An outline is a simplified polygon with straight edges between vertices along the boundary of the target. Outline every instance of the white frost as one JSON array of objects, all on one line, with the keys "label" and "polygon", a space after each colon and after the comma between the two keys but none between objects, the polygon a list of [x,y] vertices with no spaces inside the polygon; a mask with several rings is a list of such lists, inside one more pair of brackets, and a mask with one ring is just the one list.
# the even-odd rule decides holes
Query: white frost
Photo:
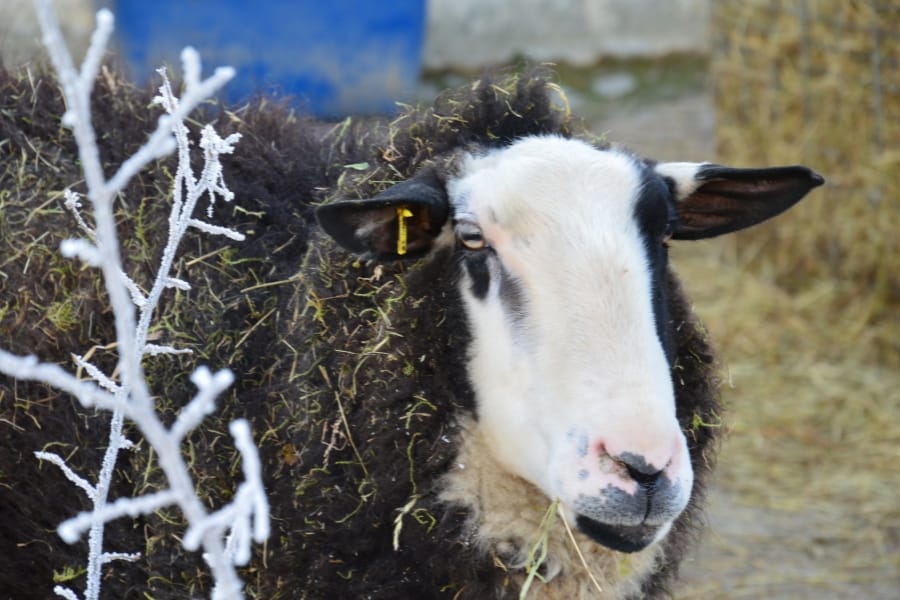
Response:
[{"label": "white frost", "polygon": [[[181,440],[215,408],[214,399],[232,384],[233,376],[226,368],[214,374],[200,366],[191,377],[199,392],[182,410],[169,430],[157,416],[150,391],[142,375],[142,361],[148,356],[188,353],[187,349],[147,343],[148,331],[162,292],[167,289],[190,290],[190,284],[169,274],[180,242],[189,227],[239,241],[245,238],[239,232],[198,220],[192,216],[199,199],[209,196],[208,219],[217,197],[230,202],[234,195],[226,186],[218,156],[232,152],[240,137],[237,133],[222,139],[210,125],[203,128],[199,145],[204,153],[204,166],[198,177],[191,168],[189,131],[183,121],[197,105],[212,95],[235,74],[231,67],[218,68],[212,76],[202,80],[198,52],[188,47],[182,52],[185,92],[181,98],[176,97],[164,70],[156,101],[165,111],[145,145],[123,163],[109,180],[105,179],[90,113],[90,97],[114,24],[113,14],[104,8],[97,13],[97,25],[80,71],[76,70],[49,0],[34,0],[45,43],[68,106],[62,124],[72,128],[78,146],[94,227],[83,217],[81,197],[71,189],[64,192],[65,203],[86,238],[64,241],[60,250],[65,256],[76,257],[101,270],[115,320],[119,358],[115,374],[108,376],[86,358],[73,354],[74,363],[97,383],[82,381],[58,366],[0,350],[0,372],[24,380],[40,380],[72,394],[84,405],[112,411],[109,442],[95,485],[73,471],[57,453],[35,452],[37,458],[52,463],[91,499],[93,508],[61,523],[57,532],[70,544],[89,531],[85,600],[96,600],[100,594],[102,566],[116,560],[136,561],[139,553],[103,552],[104,523],[123,516],[143,514],[176,503],[190,523],[183,542],[186,549],[202,548],[215,580],[213,598],[240,598],[242,585],[233,566],[249,562],[252,540],[261,543],[269,536],[269,509],[263,487],[259,457],[247,421],[236,421],[229,427],[242,458],[244,478],[232,502],[210,514],[199,499],[181,451]],[[151,161],[177,150],[178,166],[173,186],[168,238],[154,282],[147,294],[123,270],[112,205],[130,179]],[[134,446],[122,433],[125,418],[132,420],[155,451],[170,488],[136,498],[126,497],[110,502],[108,497],[118,452]],[[53,593],[68,600],[80,600],[71,588],[55,585]]]}]

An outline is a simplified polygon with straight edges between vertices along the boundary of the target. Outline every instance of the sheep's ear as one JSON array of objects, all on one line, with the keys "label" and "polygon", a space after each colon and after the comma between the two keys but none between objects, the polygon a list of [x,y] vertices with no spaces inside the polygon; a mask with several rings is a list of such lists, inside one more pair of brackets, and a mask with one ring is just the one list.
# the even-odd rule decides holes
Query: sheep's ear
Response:
[{"label": "sheep's ear", "polygon": [[429,250],[448,217],[449,207],[445,186],[433,173],[420,173],[409,180],[396,184],[371,199],[335,202],[321,206],[315,212],[322,229],[343,247],[355,253],[387,259],[406,259],[421,256]]},{"label": "sheep's ear", "polygon": [[747,228],[775,216],[788,209],[805,196],[810,190],[823,184],[825,179],[804,165],[751,169],[740,169],[705,163],[660,163],[654,168],[670,183],[675,196],[679,223],[673,235],[674,239],[703,239]]}]

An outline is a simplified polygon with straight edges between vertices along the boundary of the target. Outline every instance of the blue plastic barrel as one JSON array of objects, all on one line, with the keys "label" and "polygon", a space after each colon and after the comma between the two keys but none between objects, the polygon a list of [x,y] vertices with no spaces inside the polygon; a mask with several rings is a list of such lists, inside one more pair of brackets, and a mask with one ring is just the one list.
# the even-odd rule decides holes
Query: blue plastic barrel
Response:
[{"label": "blue plastic barrel", "polygon": [[150,80],[159,66],[166,64],[180,68],[180,50],[189,44],[199,51],[207,76],[215,66],[230,65],[237,69],[236,78],[226,86],[226,101],[242,102],[258,93],[295,97],[297,105],[302,111],[331,118],[352,113],[393,113],[396,101],[412,98],[420,70],[425,13],[424,0],[394,0],[386,2],[358,0],[307,0],[289,1],[267,0],[119,0],[107,3],[115,11],[118,47],[131,77],[142,82]]}]

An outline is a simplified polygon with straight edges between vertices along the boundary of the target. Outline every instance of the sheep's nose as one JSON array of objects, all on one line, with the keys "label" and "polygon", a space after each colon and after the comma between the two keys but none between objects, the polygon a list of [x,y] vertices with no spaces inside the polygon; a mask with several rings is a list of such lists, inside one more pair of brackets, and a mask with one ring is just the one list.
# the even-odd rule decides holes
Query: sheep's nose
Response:
[{"label": "sheep's nose", "polygon": [[636,454],[625,452],[613,458],[625,468],[629,476],[641,487],[649,491],[657,488],[664,469],[660,469],[646,461],[643,456]]},{"label": "sheep's nose", "polygon": [[645,473],[625,463],[623,463],[630,477],[637,482],[640,487],[648,491],[653,490],[659,486],[659,481],[664,471],[660,470],[650,473]]}]

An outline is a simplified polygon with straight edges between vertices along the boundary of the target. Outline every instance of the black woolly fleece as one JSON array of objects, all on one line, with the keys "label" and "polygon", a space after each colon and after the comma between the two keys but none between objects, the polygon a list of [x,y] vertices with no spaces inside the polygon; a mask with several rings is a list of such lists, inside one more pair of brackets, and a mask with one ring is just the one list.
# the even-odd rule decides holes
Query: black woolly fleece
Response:
[{"label": "black woolly fleece", "polygon": [[[183,245],[175,275],[192,282],[192,291],[167,293],[157,315],[161,341],[193,349],[193,356],[148,358],[145,367],[161,413],[169,423],[194,392],[187,376],[198,363],[235,371],[235,387],[218,400],[219,410],[190,435],[185,447],[200,492],[211,508],[227,503],[240,480],[239,464],[225,425],[234,418],[249,418],[259,448],[272,514],[272,536],[242,572],[248,598],[332,599],[513,598],[518,594],[504,573],[463,538],[464,510],[439,505],[435,483],[453,461],[457,417],[474,409],[463,365],[469,337],[455,286],[457,263],[447,252],[416,263],[362,264],[327,240],[315,226],[314,206],[332,199],[370,196],[461,146],[506,144],[521,136],[546,133],[573,136],[576,130],[549,72],[539,67],[520,74],[502,73],[438,98],[430,108],[410,109],[395,119],[354,119],[325,125],[263,101],[218,115],[216,126],[221,133],[241,132],[234,155],[222,157],[226,182],[236,195],[235,205],[218,204],[214,223],[244,231],[248,241],[239,244],[192,233]],[[0,339],[6,349],[72,367],[68,356],[114,340],[112,321],[97,274],[56,256],[59,240],[78,235],[71,217],[47,196],[81,180],[72,135],[58,124],[64,109],[54,81],[46,75],[0,74],[0,226],[0,256],[4,257],[0,294]],[[0,378],[0,598],[50,598],[54,571],[85,564],[86,544],[65,545],[54,532],[57,523],[88,507],[82,495],[54,466],[39,463],[31,453],[48,447],[66,457],[77,472],[94,478],[100,465],[109,420],[50,387]],[[678,416],[689,442],[696,482],[691,502],[664,542],[666,561],[643,588],[648,597],[664,594],[698,526],[703,485],[713,461],[715,429],[701,425],[721,418],[712,353],[673,275],[669,274],[670,310],[677,354],[673,370]],[[184,553],[177,540],[185,528],[177,509],[108,525],[106,550],[144,553],[136,563],[116,562],[104,567],[104,597],[166,599],[210,594],[211,582],[199,554]],[[148,286],[164,242],[168,186],[175,165],[170,157],[148,168],[130,184],[118,209],[127,270]],[[108,173],[138,148],[155,125],[150,93],[111,76],[100,78],[93,95],[94,116]],[[122,454],[111,497],[150,493],[164,486],[164,479],[144,442],[137,451]],[[98,349],[94,359],[111,373],[115,355]],[[47,319],[49,307],[67,307],[73,319]],[[395,520],[404,506],[399,550],[393,550]],[[141,435],[131,426],[129,436],[138,443]],[[81,590],[83,577],[69,583]]]}]

